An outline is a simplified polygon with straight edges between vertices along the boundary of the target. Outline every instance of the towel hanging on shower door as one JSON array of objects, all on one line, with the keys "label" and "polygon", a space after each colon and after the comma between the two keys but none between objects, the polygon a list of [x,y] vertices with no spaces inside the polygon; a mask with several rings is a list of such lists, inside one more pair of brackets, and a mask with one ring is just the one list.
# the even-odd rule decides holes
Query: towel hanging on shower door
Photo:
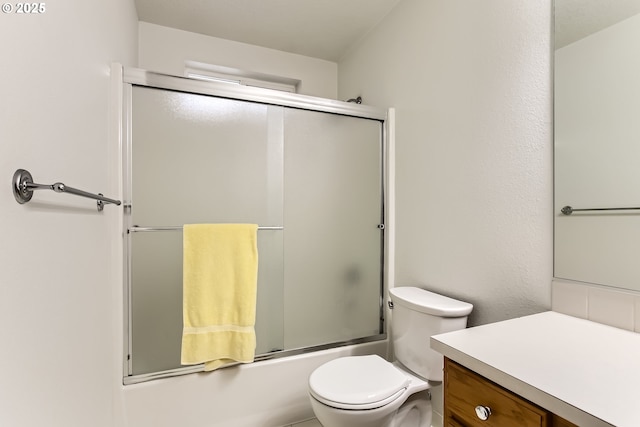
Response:
[{"label": "towel hanging on shower door", "polygon": [[205,371],[211,371],[228,364],[237,362],[246,363],[252,362],[255,357],[256,340],[255,329],[258,257],[257,246],[257,224],[185,224],[183,230],[183,329],[181,363],[187,365],[205,363]]}]

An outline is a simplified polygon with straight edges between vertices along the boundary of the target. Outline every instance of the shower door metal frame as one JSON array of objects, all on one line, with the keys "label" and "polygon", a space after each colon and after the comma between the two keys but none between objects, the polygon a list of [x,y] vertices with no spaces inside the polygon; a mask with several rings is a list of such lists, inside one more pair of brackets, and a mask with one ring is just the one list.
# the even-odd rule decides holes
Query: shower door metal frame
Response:
[{"label": "shower door metal frame", "polygon": [[256,355],[256,362],[356,344],[383,340],[387,338],[385,319],[386,310],[384,300],[388,280],[389,249],[390,243],[387,220],[387,203],[389,180],[387,160],[389,156],[389,136],[393,123],[393,114],[389,110],[358,104],[268,89],[237,85],[222,82],[206,81],[183,77],[166,75],[136,68],[112,67],[112,73],[121,72],[121,76],[112,76],[121,79],[116,85],[123,92],[117,96],[122,97],[121,140],[120,144],[123,191],[123,271],[124,292],[123,296],[124,312],[123,384],[133,384],[151,380],[204,371],[204,365],[187,366],[159,372],[133,375],[131,355],[132,341],[131,320],[131,235],[128,230],[133,226],[130,213],[131,201],[132,166],[130,158],[132,139],[132,113],[133,87],[138,86],[183,92],[292,108],[374,120],[381,123],[381,145],[380,168],[381,172],[380,241],[380,275],[379,334],[366,337],[308,347]]}]

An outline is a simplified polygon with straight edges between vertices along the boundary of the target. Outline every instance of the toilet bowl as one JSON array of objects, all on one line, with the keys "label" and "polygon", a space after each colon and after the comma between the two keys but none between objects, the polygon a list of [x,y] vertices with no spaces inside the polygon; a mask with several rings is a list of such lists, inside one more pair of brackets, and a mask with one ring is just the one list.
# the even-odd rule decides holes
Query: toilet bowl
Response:
[{"label": "toilet bowl", "polygon": [[466,319],[474,306],[415,287],[401,287],[390,290],[393,312],[391,337],[397,360],[392,363],[377,355],[351,356],[334,359],[316,368],[309,377],[309,394],[313,411],[324,427],[430,427],[432,416],[429,389],[429,380],[442,381],[443,357],[429,348],[429,336],[466,327]]},{"label": "toilet bowl", "polygon": [[356,427],[387,426],[400,407],[414,394],[429,388],[428,382],[412,374],[397,362],[391,363],[376,355],[354,356],[338,358],[324,364],[314,371],[309,378],[309,385],[312,407],[319,421],[326,427]]}]

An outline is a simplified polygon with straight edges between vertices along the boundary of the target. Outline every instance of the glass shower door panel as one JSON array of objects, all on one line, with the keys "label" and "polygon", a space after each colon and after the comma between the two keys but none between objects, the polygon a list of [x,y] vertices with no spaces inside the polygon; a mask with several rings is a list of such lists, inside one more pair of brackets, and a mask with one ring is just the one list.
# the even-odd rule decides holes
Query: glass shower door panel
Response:
[{"label": "glass shower door panel", "polygon": [[281,146],[282,108],[243,101],[143,87],[134,87],[132,143],[132,219],[134,224],[150,226],[181,225],[187,223],[209,223],[213,222],[254,223],[261,225],[282,225],[282,173]]},{"label": "glass shower door panel", "polygon": [[[279,107],[188,93],[135,86],[133,90],[131,152],[131,224],[146,227],[181,226],[188,223],[256,223],[261,226],[281,226],[283,221],[282,207],[283,201],[282,144],[283,108]],[[131,325],[132,367],[134,375],[180,367],[180,352],[182,325],[182,231],[135,232],[130,235],[131,266]],[[283,348],[283,238],[281,230],[258,230],[258,248],[260,259],[256,327],[258,354]]]},{"label": "glass shower door panel", "polygon": [[[132,283],[130,295],[132,307],[131,314],[131,354],[132,374],[137,375],[174,369],[181,367],[182,311],[182,232],[144,232],[131,235]],[[257,338],[256,354],[263,354],[283,349],[283,339],[282,252],[283,240],[281,231],[266,231],[258,237],[258,250],[260,258],[260,266],[258,274],[258,297],[255,329]]]},{"label": "glass shower door panel", "polygon": [[156,233],[133,233],[131,241],[131,254],[132,264],[131,273],[132,285],[130,295],[132,305],[131,316],[132,335],[131,340],[131,353],[132,375],[163,371],[180,367],[182,324],[182,264],[176,261],[182,259],[182,232],[158,232]]},{"label": "glass shower door panel", "polygon": [[382,220],[382,171],[381,166],[382,124],[378,121],[303,110],[285,109],[285,179],[284,208],[285,240],[285,347],[289,349],[345,341],[380,334],[380,316],[382,233],[378,227]]}]

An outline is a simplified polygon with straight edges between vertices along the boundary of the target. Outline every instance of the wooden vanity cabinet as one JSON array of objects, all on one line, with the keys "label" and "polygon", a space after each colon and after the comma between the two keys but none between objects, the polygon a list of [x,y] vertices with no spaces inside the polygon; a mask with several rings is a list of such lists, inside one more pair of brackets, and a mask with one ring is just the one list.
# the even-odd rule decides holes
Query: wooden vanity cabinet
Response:
[{"label": "wooden vanity cabinet", "polygon": [[470,370],[450,360],[445,357],[444,386],[444,427],[578,427],[571,423],[503,388]]}]

